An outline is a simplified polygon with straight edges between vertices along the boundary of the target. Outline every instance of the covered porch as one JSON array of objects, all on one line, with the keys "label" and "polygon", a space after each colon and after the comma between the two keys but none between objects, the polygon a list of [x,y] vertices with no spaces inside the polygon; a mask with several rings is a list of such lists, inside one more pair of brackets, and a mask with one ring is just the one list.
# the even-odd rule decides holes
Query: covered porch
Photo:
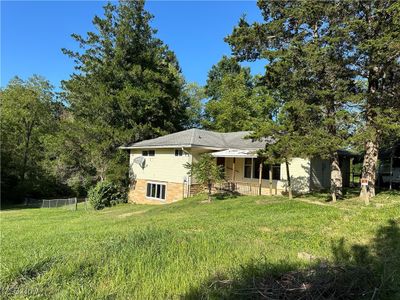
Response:
[{"label": "covered porch", "polygon": [[265,161],[258,157],[256,150],[227,149],[223,151],[215,152],[210,154],[216,158],[216,163],[223,167],[225,177],[222,183],[216,184],[215,188],[217,192],[234,192],[245,195],[279,195],[286,190],[286,181],[282,181],[281,174],[281,164],[264,164]]}]

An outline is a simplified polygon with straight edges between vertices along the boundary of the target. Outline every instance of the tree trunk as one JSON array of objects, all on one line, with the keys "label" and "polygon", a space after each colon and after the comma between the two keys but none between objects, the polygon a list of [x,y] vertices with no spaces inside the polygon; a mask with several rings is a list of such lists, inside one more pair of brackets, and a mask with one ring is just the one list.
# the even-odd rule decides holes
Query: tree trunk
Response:
[{"label": "tree trunk", "polygon": [[368,85],[368,92],[369,94],[367,98],[366,115],[367,128],[371,131],[371,136],[366,140],[365,145],[365,154],[363,163],[362,174],[362,178],[368,179],[368,189],[367,187],[368,197],[370,198],[375,196],[375,186],[377,165],[379,148],[378,137],[379,139],[379,131],[376,127],[376,120],[377,116],[376,112],[373,108],[377,105],[376,93],[378,89],[379,83],[377,78],[377,74],[379,70],[376,67],[369,70]]},{"label": "tree trunk", "polygon": [[369,197],[374,197],[375,195],[376,167],[377,169],[378,155],[378,143],[377,141],[370,140],[365,143],[365,154],[363,163],[362,174],[362,178],[364,178],[368,179],[368,191]]},{"label": "tree trunk", "polygon": [[336,202],[337,198],[342,198],[342,189],[343,183],[341,170],[339,164],[339,157],[337,151],[333,153],[331,160],[331,188],[332,202]]},{"label": "tree trunk", "polygon": [[290,174],[289,167],[289,163],[287,159],[285,159],[286,171],[288,186],[288,193],[289,199],[290,199],[294,198],[292,196],[292,190]]},{"label": "tree trunk", "polygon": [[272,177],[272,163],[269,168],[269,186],[270,196],[272,196],[272,186],[273,182]]},{"label": "tree trunk", "polygon": [[208,186],[208,202],[211,202],[211,191],[212,185],[209,181]]}]

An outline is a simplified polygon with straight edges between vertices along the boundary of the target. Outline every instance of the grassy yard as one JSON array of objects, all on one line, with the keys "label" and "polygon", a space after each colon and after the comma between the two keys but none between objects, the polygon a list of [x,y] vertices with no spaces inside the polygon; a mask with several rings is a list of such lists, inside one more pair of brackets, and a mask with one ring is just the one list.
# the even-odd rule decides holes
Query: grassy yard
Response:
[{"label": "grassy yard", "polygon": [[353,198],[333,204],[325,202],[323,194],[296,198],[292,201],[282,197],[240,197],[217,200],[210,204],[202,203],[200,196],[167,206],[121,205],[99,211],[87,210],[70,211],[63,209],[11,209],[1,211],[1,297],[5,299],[113,299],[220,298],[283,298],[314,297],[322,300],[332,294],[335,298],[400,299],[400,194],[381,193],[367,207]]}]

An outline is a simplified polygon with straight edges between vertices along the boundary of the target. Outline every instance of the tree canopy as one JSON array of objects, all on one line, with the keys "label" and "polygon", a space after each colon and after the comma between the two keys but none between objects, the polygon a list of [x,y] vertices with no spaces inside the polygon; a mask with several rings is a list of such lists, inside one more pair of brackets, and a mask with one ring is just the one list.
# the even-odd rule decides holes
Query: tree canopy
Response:
[{"label": "tree canopy", "polygon": [[254,128],[258,122],[271,118],[273,102],[267,90],[262,86],[258,86],[259,78],[251,76],[249,68],[242,67],[235,59],[224,56],[217,64],[213,66],[209,72],[205,90],[208,100],[205,105],[204,112],[203,126],[208,129],[222,132],[254,130]]},{"label": "tree canopy", "polygon": [[95,169],[98,180],[103,180],[108,176],[121,179],[126,177],[126,167],[122,169],[127,157],[116,149],[125,143],[153,137],[181,130],[186,127],[188,119],[187,108],[189,104],[183,94],[184,81],[175,55],[162,41],[155,36],[156,30],[149,25],[153,16],[144,9],[144,1],[125,1],[115,5],[110,3],[104,6],[104,18],[96,16],[93,20],[97,32],[88,32],[86,37],[76,34],[71,35],[79,44],[82,51],[74,52],[63,48],[63,52],[73,58],[76,63],[76,71],[69,80],[63,82],[64,96],[68,104],[75,130],[79,131],[86,144],[82,155],[87,156],[88,169]]},{"label": "tree canopy", "polygon": [[51,84],[42,77],[35,75],[25,81],[17,77],[11,80],[7,86],[0,91],[1,102],[1,190],[4,201],[8,201],[18,197],[29,195],[36,195],[57,192],[53,189],[47,192],[43,187],[47,185],[41,183],[51,183],[46,186],[50,188],[49,185],[55,186],[56,179],[49,176],[44,171],[43,161],[44,159],[44,137],[57,129],[57,122],[60,112],[61,104],[56,101]]},{"label": "tree canopy", "polygon": [[[226,40],[231,46],[234,56],[239,60],[248,60],[267,59],[265,85],[270,88],[282,104],[298,114],[304,116],[297,129],[303,135],[309,135],[315,138],[316,143],[311,143],[303,149],[306,154],[331,158],[331,178],[333,197],[340,196],[341,181],[336,150],[349,146],[351,135],[355,134],[356,117],[361,113],[361,120],[365,125],[366,131],[373,135],[374,129],[368,129],[372,124],[399,123],[398,115],[393,109],[399,104],[393,91],[398,89],[393,70],[398,68],[399,50],[398,52],[399,30],[395,20],[399,13],[399,5],[394,1],[364,2],[365,1],[341,2],[281,1],[267,1],[259,0],[258,4],[265,22],[249,24],[243,17]],[[363,174],[370,177],[371,195],[373,191],[377,156],[368,164],[369,154],[368,145],[364,165],[375,165]],[[382,82],[382,93],[379,99],[373,95],[373,82]],[[380,78],[372,78],[378,64],[384,69]],[[370,135],[365,144],[372,143],[376,146],[377,141],[372,141]],[[370,54],[374,52],[379,52],[375,57]],[[377,32],[385,35],[384,39]]]}]

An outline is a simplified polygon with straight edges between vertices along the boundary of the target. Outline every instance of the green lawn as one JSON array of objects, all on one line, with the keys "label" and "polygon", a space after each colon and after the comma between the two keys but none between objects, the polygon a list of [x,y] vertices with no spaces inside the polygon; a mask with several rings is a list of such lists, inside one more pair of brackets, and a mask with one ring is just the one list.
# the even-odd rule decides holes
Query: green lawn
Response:
[{"label": "green lawn", "polygon": [[400,299],[400,193],[380,193],[368,207],[352,198],[332,205],[324,201],[324,195],[315,195],[289,200],[283,197],[240,197],[217,200],[210,204],[202,203],[202,196],[165,206],[150,206],[125,204],[99,211],[85,210],[81,205],[77,212],[60,209],[13,209],[1,211],[1,296],[5,299],[155,299],[178,298],[259,298],[277,295],[295,298],[308,292],[319,293],[321,299],[333,295],[338,298]]}]

